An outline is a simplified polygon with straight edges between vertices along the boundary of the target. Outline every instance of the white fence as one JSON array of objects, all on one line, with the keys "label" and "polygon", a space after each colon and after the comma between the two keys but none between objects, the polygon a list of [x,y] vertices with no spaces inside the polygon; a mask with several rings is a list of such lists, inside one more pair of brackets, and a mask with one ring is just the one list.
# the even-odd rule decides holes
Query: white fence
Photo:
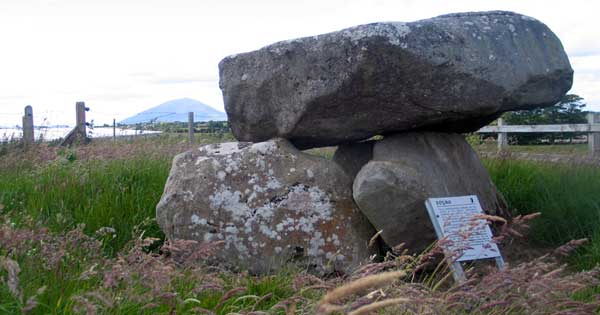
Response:
[{"label": "white fence", "polygon": [[567,124],[545,125],[506,125],[502,119],[498,119],[498,126],[486,126],[477,131],[479,133],[498,133],[498,149],[501,150],[507,148],[508,144],[507,133],[568,133],[572,132],[587,133],[587,141],[590,154],[596,155],[600,155],[600,113],[588,113],[587,118],[589,123],[585,124]]}]

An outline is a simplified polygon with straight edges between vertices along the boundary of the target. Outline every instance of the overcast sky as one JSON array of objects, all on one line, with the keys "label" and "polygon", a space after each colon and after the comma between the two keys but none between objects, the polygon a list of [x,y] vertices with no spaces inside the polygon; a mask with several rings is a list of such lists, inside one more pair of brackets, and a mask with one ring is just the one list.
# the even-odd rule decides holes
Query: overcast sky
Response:
[{"label": "overcast sky", "polygon": [[75,101],[84,101],[91,109],[88,120],[94,119],[96,124],[119,120],[168,100],[186,97],[194,98],[223,111],[222,95],[218,87],[218,62],[227,55],[256,49],[277,41],[329,32],[359,24],[380,21],[411,21],[453,12],[495,10],[509,10],[535,17],[548,25],[561,39],[575,71],[575,83],[571,91],[585,98],[590,109],[600,111],[600,20],[597,15],[600,10],[600,0],[545,1],[539,0],[464,0],[444,1],[422,0],[300,0],[288,1],[280,0],[260,1],[208,0],[0,0],[0,125],[20,125],[23,106],[33,105],[37,125],[45,117],[51,124],[74,123]]}]

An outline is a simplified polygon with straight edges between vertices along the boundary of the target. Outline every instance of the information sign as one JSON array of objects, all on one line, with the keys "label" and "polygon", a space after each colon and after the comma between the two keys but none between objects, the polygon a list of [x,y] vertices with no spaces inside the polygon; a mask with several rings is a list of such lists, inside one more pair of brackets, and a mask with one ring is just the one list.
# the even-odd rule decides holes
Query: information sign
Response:
[{"label": "information sign", "polygon": [[445,249],[455,258],[455,273],[459,278],[463,278],[460,262],[482,259],[495,259],[499,268],[503,268],[503,261],[497,245],[492,240],[492,234],[489,226],[485,220],[477,217],[477,215],[484,214],[478,199],[475,195],[440,198],[429,198],[425,203],[429,215],[436,231],[438,238],[446,238],[450,241]]}]

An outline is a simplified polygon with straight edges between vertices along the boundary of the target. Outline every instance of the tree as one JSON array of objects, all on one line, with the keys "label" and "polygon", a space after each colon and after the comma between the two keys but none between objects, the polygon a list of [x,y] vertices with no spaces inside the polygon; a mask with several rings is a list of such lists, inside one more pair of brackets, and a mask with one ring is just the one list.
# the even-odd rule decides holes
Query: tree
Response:
[{"label": "tree", "polygon": [[[525,110],[506,113],[502,116],[507,125],[525,125],[548,124],[570,124],[587,123],[586,117],[587,111],[584,111],[586,104],[583,98],[575,94],[567,94],[556,104],[549,107],[530,110]],[[509,139],[511,142],[515,142],[519,144],[536,144],[549,142],[553,143],[557,140],[563,140],[568,139],[570,143],[574,137],[584,135],[579,133],[524,133],[520,134],[510,134]]]}]

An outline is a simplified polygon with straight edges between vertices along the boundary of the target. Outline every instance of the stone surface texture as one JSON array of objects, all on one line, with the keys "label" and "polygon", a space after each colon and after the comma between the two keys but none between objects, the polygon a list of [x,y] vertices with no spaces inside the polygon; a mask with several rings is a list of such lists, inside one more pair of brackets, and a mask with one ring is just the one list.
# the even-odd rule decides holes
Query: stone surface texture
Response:
[{"label": "stone surface texture", "polygon": [[342,168],[351,178],[355,178],[362,167],[372,159],[373,155],[373,146],[377,141],[365,141],[351,144],[345,144],[338,146],[333,156],[332,160]]},{"label": "stone surface texture", "polygon": [[376,135],[415,129],[434,131],[455,132],[473,131],[485,125],[506,111],[553,105],[571,88],[573,71],[560,41],[546,25],[532,18],[511,12],[494,11],[452,14],[409,23],[393,22],[362,25],[327,34],[279,42],[255,51],[226,57],[219,64],[220,80],[225,106],[234,135],[241,141],[263,141],[276,137],[288,138],[300,149],[352,142]]},{"label": "stone surface texture", "polygon": [[435,241],[436,235],[423,202],[428,198],[468,195],[477,195],[483,208],[486,213],[508,217],[507,207],[477,155],[461,134],[422,132],[409,132],[388,137],[375,143],[373,149],[373,159],[364,165],[354,180],[353,195],[357,205],[377,230],[383,230],[381,235],[386,244],[392,247],[404,242],[413,252],[419,252]]},{"label": "stone surface texture", "polygon": [[320,274],[335,271],[347,272],[366,260],[370,253],[366,243],[375,232],[372,226],[360,212],[353,201],[351,192],[352,180],[340,167],[331,161],[299,151],[285,139],[256,143],[241,143],[235,142],[203,146],[176,156],[160,202],[157,207],[157,221],[169,238],[188,239],[203,241],[224,241],[225,248],[217,254],[219,262],[234,269],[247,269],[254,273],[266,273],[278,269],[287,262],[298,261]]}]

